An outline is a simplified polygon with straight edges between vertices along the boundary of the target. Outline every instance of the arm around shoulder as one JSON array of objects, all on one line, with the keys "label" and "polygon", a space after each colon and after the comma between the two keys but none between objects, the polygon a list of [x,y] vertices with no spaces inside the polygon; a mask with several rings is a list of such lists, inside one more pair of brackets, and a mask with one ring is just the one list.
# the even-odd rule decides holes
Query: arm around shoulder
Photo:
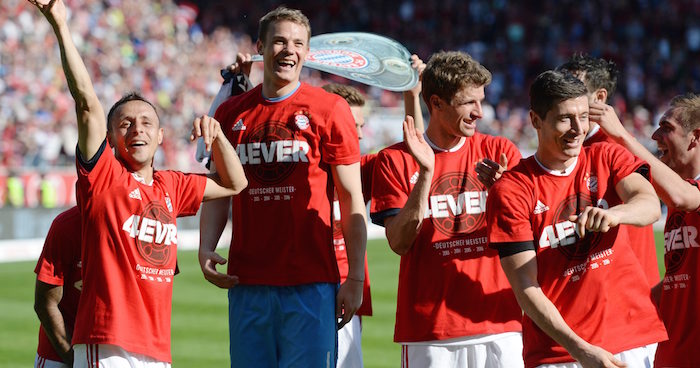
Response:
[{"label": "arm around shoulder", "polygon": [[205,149],[212,152],[211,172],[208,176],[207,182],[204,193],[204,201],[207,201],[238,194],[246,188],[248,183],[243,167],[233,147],[223,132],[219,123],[216,119],[205,115],[197,118],[193,122],[193,127],[191,137],[191,141],[202,137],[205,145]]}]

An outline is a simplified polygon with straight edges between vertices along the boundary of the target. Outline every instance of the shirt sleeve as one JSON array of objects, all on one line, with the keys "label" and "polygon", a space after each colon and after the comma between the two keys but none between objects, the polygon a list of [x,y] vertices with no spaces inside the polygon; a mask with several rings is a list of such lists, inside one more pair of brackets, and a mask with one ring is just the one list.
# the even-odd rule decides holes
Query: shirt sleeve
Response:
[{"label": "shirt sleeve", "polygon": [[187,174],[180,172],[171,171],[177,186],[177,194],[176,211],[178,217],[195,215],[200,208],[203,198],[207,177],[202,174]]},{"label": "shirt sleeve", "polygon": [[610,170],[614,185],[617,185],[622,179],[635,172],[639,172],[641,173],[649,171],[649,164],[638,158],[620,145],[607,143],[600,143],[601,147],[600,147],[608,157],[608,162],[611,162],[610,166]]},{"label": "shirt sleeve", "polygon": [[42,251],[34,271],[37,275],[38,280],[47,284],[58,286],[64,285],[64,266],[62,260],[60,249],[61,244],[60,237],[61,231],[65,231],[68,229],[61,229],[56,220],[54,220],[46,237]]},{"label": "shirt sleeve", "polygon": [[72,268],[80,259],[81,227],[80,214],[77,208],[73,207],[57,216],[52,223],[45,240],[42,251],[34,271],[37,275],[38,280],[51,285],[59,286],[63,285],[66,277],[70,277],[70,272],[73,272]]},{"label": "shirt sleeve", "polygon": [[511,245],[515,246],[521,243],[534,241],[534,235],[530,215],[534,208],[531,193],[522,183],[522,179],[508,172],[495,183],[489,192],[486,209],[487,234],[490,246],[497,249],[501,246]]},{"label": "shirt sleeve", "polygon": [[320,132],[322,145],[322,161],[331,165],[349,165],[360,161],[360,155],[359,142],[353,116],[346,101],[339,96],[333,95],[335,101],[332,109],[329,110],[329,115],[325,117],[326,121]]},{"label": "shirt sleeve", "polygon": [[375,167],[372,182],[372,190],[370,210],[370,214],[372,222],[383,227],[384,221],[387,217],[395,216],[405,204],[411,189],[409,181],[402,173],[405,172],[405,163],[398,154],[398,151],[390,149],[381,150],[375,161]]},{"label": "shirt sleeve", "polygon": [[95,196],[107,190],[111,189],[114,183],[125,180],[121,176],[127,173],[125,168],[116,158],[112,150],[106,147],[106,140],[98,152],[89,162],[85,162],[80,158],[76,158],[77,178],[76,191],[77,203],[84,203],[86,198],[90,196]]}]

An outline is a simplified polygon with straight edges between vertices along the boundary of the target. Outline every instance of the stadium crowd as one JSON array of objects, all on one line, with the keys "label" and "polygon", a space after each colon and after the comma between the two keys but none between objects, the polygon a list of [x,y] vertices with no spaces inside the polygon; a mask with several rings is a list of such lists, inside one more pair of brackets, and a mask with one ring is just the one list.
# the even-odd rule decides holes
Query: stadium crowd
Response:
[{"label": "stadium crowd", "polygon": [[[487,102],[479,129],[485,133],[509,137],[525,152],[532,152],[537,143],[527,115],[527,86],[537,73],[563,63],[573,52],[582,51],[617,62],[621,75],[612,101],[623,121],[639,137],[649,137],[666,103],[676,94],[700,89],[700,65],[694,62],[700,55],[700,4],[696,1],[625,1],[605,2],[543,1],[536,4],[501,1],[467,1],[425,2],[386,0],[329,1],[323,6],[304,0],[286,2],[308,14],[315,34],[344,31],[368,31],[392,37],[423,58],[441,49],[467,51],[493,72],[493,81],[486,90]],[[162,121],[168,126],[168,136],[157,157],[159,167],[193,170],[192,147],[187,141],[186,123],[196,114],[206,111],[219,86],[218,69],[233,60],[237,51],[252,51],[259,17],[277,2],[269,0],[231,4],[227,1],[202,0],[191,2],[115,0],[71,0],[66,2],[73,13],[70,18],[79,49],[85,54],[100,99],[106,106],[116,101],[124,90],[138,89],[161,108]],[[0,168],[42,168],[73,163],[77,133],[72,123],[72,103],[61,81],[60,67],[36,62],[45,51],[57,52],[48,27],[21,0],[11,0],[0,3],[0,160]],[[358,85],[368,95],[369,108],[400,107],[402,95]],[[371,123],[363,149],[374,151],[391,143],[373,134]],[[305,70],[303,79],[313,85],[325,84],[319,72]],[[106,51],[119,50],[120,58],[103,58]],[[648,138],[643,138],[650,149],[655,147]]]}]

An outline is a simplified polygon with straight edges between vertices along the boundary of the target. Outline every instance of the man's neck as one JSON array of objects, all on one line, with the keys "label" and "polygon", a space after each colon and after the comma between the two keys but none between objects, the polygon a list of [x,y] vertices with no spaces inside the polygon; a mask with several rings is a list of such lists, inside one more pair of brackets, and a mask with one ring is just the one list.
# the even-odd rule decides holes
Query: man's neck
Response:
[{"label": "man's neck", "polygon": [[294,91],[301,83],[297,80],[281,86],[270,82],[263,82],[263,86],[262,91],[263,97],[267,99],[274,99],[283,97],[288,95]]},{"label": "man's neck", "polygon": [[557,160],[547,159],[547,157],[552,157],[545,153],[539,152],[541,151],[536,151],[534,156],[539,165],[553,174],[560,175],[568,175],[568,173],[577,162],[578,157],[573,157],[565,161]]},{"label": "man's neck", "polygon": [[122,163],[133,176],[137,180],[147,185],[151,185],[153,180],[153,176],[154,170],[153,165],[144,165],[140,168],[135,168],[131,166],[127,163],[120,160]]},{"label": "man's neck", "polygon": [[425,134],[432,144],[441,150],[445,151],[449,151],[461,144],[466,137],[455,136],[447,133],[437,127],[437,124],[431,125],[429,124]]}]

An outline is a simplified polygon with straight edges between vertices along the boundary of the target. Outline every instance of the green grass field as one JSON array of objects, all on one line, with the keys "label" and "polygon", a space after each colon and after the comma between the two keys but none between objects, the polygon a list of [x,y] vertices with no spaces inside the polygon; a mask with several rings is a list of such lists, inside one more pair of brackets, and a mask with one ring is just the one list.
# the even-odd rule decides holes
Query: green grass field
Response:
[{"label": "green grass field", "polygon": [[[196,258],[196,251],[179,253],[180,272],[174,284],[174,292],[172,324],[172,343],[173,365],[177,367],[225,367],[229,365],[228,348],[227,296],[224,290],[218,289],[203,279]],[[11,367],[27,367],[32,365],[36,350],[38,322],[33,310],[33,293],[35,276],[33,272],[34,262],[0,264],[0,368]],[[385,240],[375,240],[368,243],[368,255],[371,279],[374,316],[363,319],[363,349],[366,368],[398,367],[400,363],[400,347],[393,343],[393,330],[399,257],[392,253]],[[656,233],[657,252],[662,270],[662,253],[663,233]]]}]

